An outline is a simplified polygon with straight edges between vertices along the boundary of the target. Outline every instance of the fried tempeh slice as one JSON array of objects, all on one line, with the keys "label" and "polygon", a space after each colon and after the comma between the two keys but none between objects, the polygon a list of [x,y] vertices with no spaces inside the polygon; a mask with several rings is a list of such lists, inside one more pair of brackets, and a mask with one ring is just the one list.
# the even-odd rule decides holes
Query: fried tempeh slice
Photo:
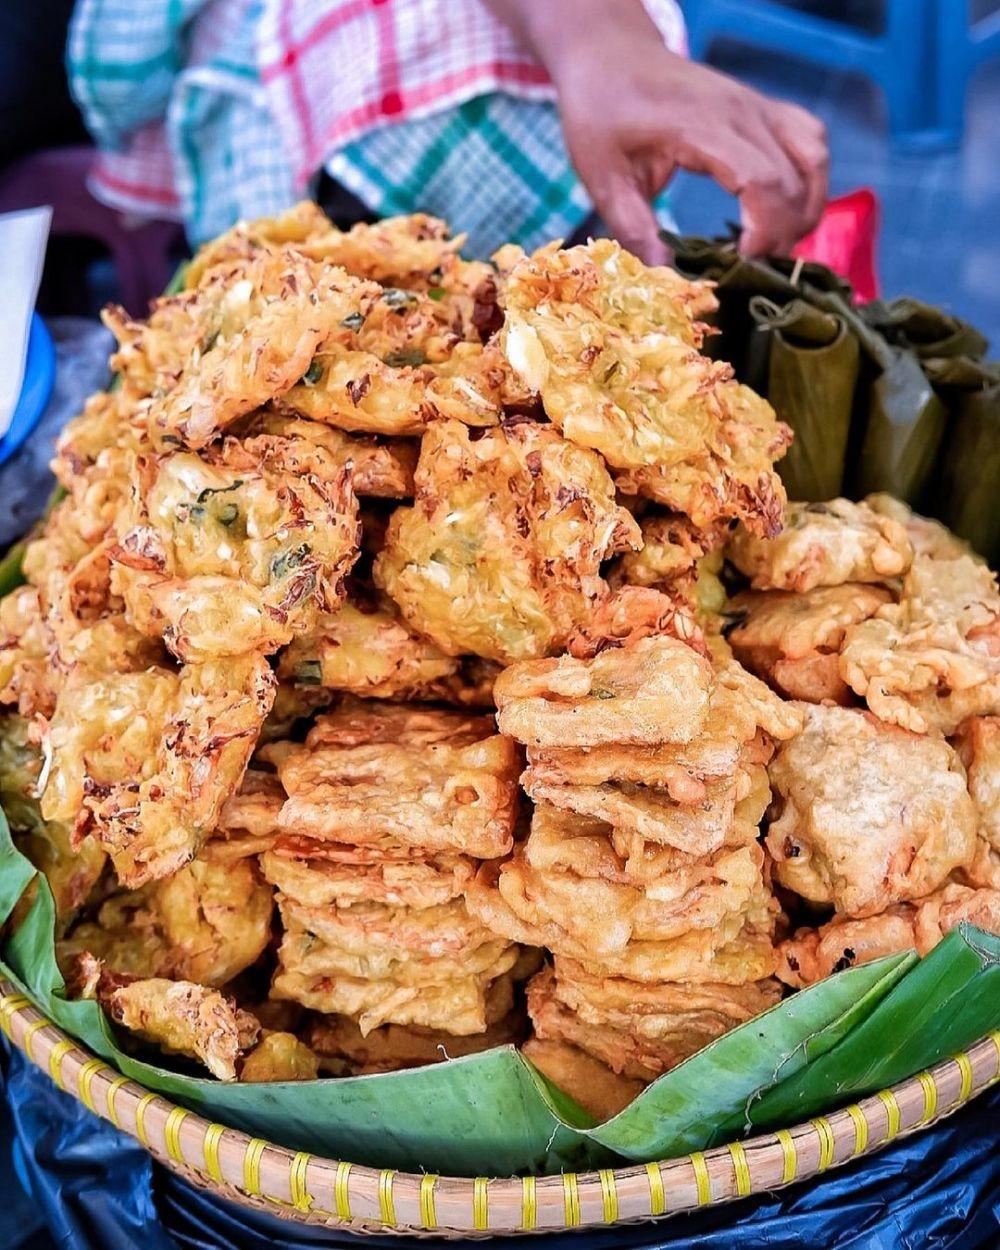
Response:
[{"label": "fried tempeh slice", "polygon": [[976,842],[976,816],[959,756],[943,739],[918,736],[880,722],[868,712],[818,705],[803,705],[806,726],[801,734],[779,748],[768,770],[781,814],[770,825],[766,840],[778,882],[816,904],[830,904],[846,916],[872,916],[899,902],[921,898],[942,884],[952,871],[971,862]]},{"label": "fried tempeh slice", "polygon": [[465,716],[457,712],[391,707],[374,706],[371,712],[350,710],[344,715],[321,716],[304,744],[280,743],[262,748],[261,758],[274,765],[288,796],[278,823],[284,832],[316,839],[370,845],[392,840],[404,846],[420,846],[431,852],[453,851],[487,859],[510,850],[518,806],[519,753],[511,740],[490,732],[491,718]]},{"label": "fried tempeh slice", "polygon": [[971,554],[944,558],[919,555],[904,580],[899,602],[882,607],[871,618],[848,629],[841,653],[840,675],[880,719],[920,733],[937,732],[950,735],[967,716],[1000,714],[1000,595],[995,574]]},{"label": "fried tempeh slice", "polygon": [[109,852],[121,884],[131,887],[174,872],[193,857],[218,820],[224,801],[237,790],[273,698],[274,679],[264,658],[252,654],[238,659],[188,666],[177,673],[163,668],[116,675],[68,686],[45,733],[44,748],[51,758],[41,803],[44,818],[72,823],[79,837],[89,833]]},{"label": "fried tempeh slice", "polygon": [[573,629],[608,592],[599,567],[610,555],[638,544],[638,528],[630,514],[616,503],[612,481],[599,457],[564,440],[552,427],[528,421],[496,428],[475,440],[464,426],[455,421],[435,423],[424,436],[416,476],[417,491],[414,507],[396,510],[389,524],[384,548],[374,564],[375,582],[395,600],[408,624],[450,654],[470,653],[503,663],[546,654],[563,645]]},{"label": "fried tempeh slice", "polygon": [[914,550],[904,527],[893,518],[873,511],[869,506],[840,498],[821,503],[791,503],[787,506],[784,529],[774,537],[762,538],[750,532],[738,530],[727,547],[727,556],[740,572],[748,576],[754,589],[774,589],[804,592],[823,586],[836,586],[848,583],[881,583],[903,576],[911,566]]},{"label": "fried tempeh slice", "polygon": [[774,979],[743,985],[661,983],[640,985],[622,978],[591,976],[566,961],[557,959],[555,967],[543,969],[528,986],[529,1013],[539,1038],[562,1041],[581,1048],[624,1077],[648,1083],[733,1028],[748,1021],[777,1003],[781,996],[781,987]]},{"label": "fried tempeh slice", "polygon": [[132,622],[145,633],[163,637],[168,647],[183,660],[197,660],[258,650],[273,651],[309,626],[317,611],[334,609],[342,599],[344,578],[358,555],[360,536],[350,464],[340,463],[324,448],[306,439],[262,435],[243,441],[229,438],[200,455],[188,452],[136,459],[133,505],[122,514],[111,556],[116,566],[111,585],[123,596]]},{"label": "fried tempeh slice", "polygon": [[259,1033],[259,1025],[252,1015],[240,1009],[219,991],[188,982],[150,978],[136,980],[111,991],[105,1002],[112,1020],[144,1041],[157,1046],[167,1054],[179,1054],[200,1061],[220,1081],[236,1080],[236,1066],[240,1054],[252,1046]]},{"label": "fried tempeh slice", "polygon": [[493,689],[501,731],[532,747],[597,746],[607,744],[689,743],[697,734],[706,714],[712,682],[712,666],[692,648],[671,637],[650,637],[623,648],[604,650],[587,661],[568,656],[512,664],[498,678]]},{"label": "fried tempeh slice", "polygon": [[831,701],[848,706],[854,696],[840,674],[839,653],[848,628],[872,617],[883,606],[893,601],[891,593],[883,587],[849,583],[840,586],[820,587],[801,593],[781,591],[749,591],[737,595],[727,604],[727,614],[735,615],[739,623],[727,633],[727,639],[741,663],[787,698],[813,702]]}]

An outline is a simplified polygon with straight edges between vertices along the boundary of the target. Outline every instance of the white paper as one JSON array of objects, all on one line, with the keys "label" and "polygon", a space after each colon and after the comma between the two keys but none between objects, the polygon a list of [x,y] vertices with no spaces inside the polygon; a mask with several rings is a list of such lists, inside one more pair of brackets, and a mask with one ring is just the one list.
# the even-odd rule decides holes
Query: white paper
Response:
[{"label": "white paper", "polygon": [[42,272],[52,212],[49,206],[0,215],[0,346],[0,438],[8,430],[22,390],[30,325]]}]

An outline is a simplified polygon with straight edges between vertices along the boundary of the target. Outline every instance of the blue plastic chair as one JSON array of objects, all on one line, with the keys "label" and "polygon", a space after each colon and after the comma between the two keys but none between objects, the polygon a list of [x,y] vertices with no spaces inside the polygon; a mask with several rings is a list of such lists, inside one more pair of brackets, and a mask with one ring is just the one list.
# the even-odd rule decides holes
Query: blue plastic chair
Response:
[{"label": "blue plastic chair", "polygon": [[890,135],[894,146],[903,150],[929,151],[957,147],[961,142],[967,81],[984,60],[1000,53],[1000,10],[976,23],[970,21],[968,0],[884,0],[883,29],[875,35],[845,23],[791,8],[772,0],[683,0],[691,53],[696,59],[704,59],[712,43],[721,38],[767,48],[830,67],[863,73],[880,86],[887,100]]}]

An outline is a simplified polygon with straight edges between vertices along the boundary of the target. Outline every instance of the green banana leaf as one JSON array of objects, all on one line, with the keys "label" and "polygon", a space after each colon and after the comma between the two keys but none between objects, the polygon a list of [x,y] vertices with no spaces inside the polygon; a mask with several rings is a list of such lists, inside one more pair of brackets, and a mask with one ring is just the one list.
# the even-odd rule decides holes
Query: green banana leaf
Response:
[{"label": "green banana leaf", "polygon": [[[599,1126],[509,1046],[412,1071],[367,1076],[265,1085],[224,1084],[153,1064],[124,1049],[97,1003],[68,1000],[54,954],[54,904],[46,881],[16,849],[0,813],[0,924],[9,923],[0,970],[31,997],[52,1020],[134,1080],[205,1116],[288,1146],[366,1164],[463,1175],[575,1170],[669,1157],[729,1140],[765,1123],[795,1122],[805,1106],[827,1109],[937,1060],[1000,1024],[1000,995],[995,993],[998,941],[976,931],[954,933],[923,963],[911,951],[843,972],[789,998],[755,1020],[727,1034],[651,1085],[630,1107]],[[18,909],[19,924],[9,918],[27,889],[33,896]]]},{"label": "green banana leaf", "polygon": [[825,500],[841,494],[860,359],[859,345],[843,318],[796,298],[782,306],[760,295],[752,297],[748,308],[756,329],[749,348],[749,384],[767,395],[779,418],[792,428],[795,438],[778,469],[790,498],[810,502]]},{"label": "green banana leaf", "polygon": [[995,568],[1000,566],[1000,422],[1000,362],[983,362],[964,357],[927,360],[925,369],[951,411],[951,423],[933,498],[936,512],[955,533],[964,538]]},{"label": "green banana leaf", "polygon": [[988,340],[970,324],[948,314],[939,308],[908,297],[904,297],[889,301],[874,300],[860,308],[861,314],[869,325],[895,344],[912,348],[922,360],[965,356],[978,359],[984,355],[988,347]]}]

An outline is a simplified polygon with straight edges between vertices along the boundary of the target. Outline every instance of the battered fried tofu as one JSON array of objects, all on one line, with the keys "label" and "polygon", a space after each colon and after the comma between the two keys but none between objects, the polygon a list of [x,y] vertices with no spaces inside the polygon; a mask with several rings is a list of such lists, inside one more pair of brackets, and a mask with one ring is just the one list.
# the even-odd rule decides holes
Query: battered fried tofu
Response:
[{"label": "battered fried tofu", "polygon": [[727,1032],[767,1010],[781,998],[781,988],[776,980],[740,985],[662,983],[641,985],[620,978],[591,976],[566,961],[557,959],[555,969],[545,968],[528,985],[528,1008],[537,1036],[577,1046],[626,1078],[648,1083]]},{"label": "battered fried tofu", "polygon": [[975,806],[978,820],[977,850],[972,864],[960,871],[961,879],[973,886],[1000,888],[1000,717],[973,717],[961,725],[955,739],[955,744],[967,772],[969,792]]},{"label": "battered fried tofu", "polygon": [[343,580],[357,556],[360,535],[350,469],[310,440],[261,436],[241,443],[231,438],[201,455],[185,452],[137,460],[134,502],[119,524],[119,539],[111,554],[116,566],[112,584],[124,599],[132,621],[144,632],[161,636],[174,653],[187,661],[276,649],[309,626],[317,610],[333,610],[341,600]]},{"label": "battered fried tofu", "polygon": [[595,951],[592,933],[579,942],[534,904],[526,892],[522,874],[506,870],[507,866],[495,862],[484,864],[465,893],[468,909],[491,931],[524,945],[548,948],[562,958],[573,961],[595,976],[618,976],[639,982],[711,982],[741,984],[771,976],[776,966],[772,938],[778,908],[770,898],[716,929],[689,929],[675,938],[659,940],[632,940],[613,950]]},{"label": "battered fried tofu", "polygon": [[848,583],[883,583],[905,575],[913,560],[913,547],[904,527],[893,518],[873,511],[867,504],[837,499],[821,503],[790,503],[787,508],[784,529],[774,537],[760,537],[747,530],[737,530],[727,548],[727,556],[740,572],[750,578],[752,588],[806,592],[821,586],[838,586]]},{"label": "battered fried tofu", "polygon": [[263,874],[284,896],[310,907],[344,907],[367,902],[420,909],[441,906],[461,897],[475,870],[475,862],[466,856],[445,854],[424,858],[386,848],[360,848],[301,838],[279,840],[261,859]]},{"label": "battered fried tofu", "polygon": [[212,839],[211,852],[216,859],[227,859],[224,848],[232,848],[234,859],[270,850],[277,836],[277,825],[281,807],[287,796],[274,774],[248,767],[238,790],[223,804]]},{"label": "battered fried tofu", "polygon": [[131,887],[175,872],[192,858],[217,822],[224,801],[237,790],[273,697],[274,680],[268,665],[260,656],[251,656],[186,667],[178,673],[163,668],[116,675],[68,686],[45,733],[45,748],[51,759],[41,804],[44,818],[72,824],[78,836],[89,833],[108,851],[121,884]]},{"label": "battered fried tofu", "polygon": [[612,467],[623,471],[619,483],[624,493],[644,495],[690,517],[699,527],[736,516],[764,534],[779,529],[784,493],[772,466],[791,438],[766,402],[732,380],[732,369],[698,354],[703,328],[694,318],[716,306],[707,284],[689,282],[667,268],[647,269],[610,239],[563,251],[551,246],[515,263],[504,282],[505,324],[500,337],[507,358],[526,384],[540,394],[546,413],[571,441],[600,452]]},{"label": "battered fried tofu", "polygon": [[952,733],[967,716],[1000,715],[1000,599],[996,576],[979,560],[967,555],[943,558],[917,556],[903,583],[899,602],[883,606],[870,619],[848,629],[840,657],[841,676],[881,720],[921,733]]},{"label": "battered fried tofu", "polygon": [[771,825],[766,840],[778,882],[814,903],[833,905],[841,914],[862,918],[875,915],[896,903],[921,898],[942,884],[953,871],[971,862],[976,841],[976,813],[966,788],[964,769],[955,751],[942,739],[918,736],[885,724],[866,712],[834,707],[804,704],[804,732],[779,748],[768,770],[781,812]]},{"label": "battered fried tofu", "polygon": [[726,636],[739,661],[787,698],[817,703],[827,701],[849,706],[854,696],[840,675],[839,654],[848,628],[872,617],[881,607],[894,601],[886,588],[853,583],[819,588],[802,593],[779,591],[758,592],[750,591],[734,596],[727,608],[740,621]]},{"label": "battered fried tofu", "polygon": [[111,991],[106,1006],[113,1021],[144,1041],[157,1046],[166,1054],[179,1054],[199,1061],[220,1081],[236,1080],[236,1064],[241,1053],[253,1045],[260,1031],[257,1021],[218,991],[188,982],[149,978],[134,981]]},{"label": "battered fried tofu", "polygon": [[94,919],[78,924],[57,946],[60,967],[66,968],[77,954],[86,951],[98,957],[111,973],[129,975],[153,975],[187,980],[220,988],[256,962],[270,942],[274,892],[247,858],[224,863],[204,854],[169,877],[135,890],[114,894],[102,904]]},{"label": "battered fried tofu", "polygon": [[520,1041],[527,1030],[524,1009],[510,1010],[510,985],[506,974],[493,984],[486,993],[487,1029],[482,1033],[456,1036],[446,1031],[392,1024],[382,1025],[364,1034],[354,1020],[343,1016],[323,1016],[314,1018],[306,1028],[305,1036],[323,1066],[337,1072],[358,1075],[395,1071],[437,1063]]},{"label": "battered fried tofu", "polygon": [[[511,740],[489,732],[490,719],[430,710],[387,708],[384,716],[359,712],[320,718],[304,744],[280,743],[262,748],[261,758],[274,765],[288,796],[280,814],[279,827],[285,832],[317,839],[371,845],[391,840],[405,846],[419,846],[430,852],[457,852],[483,858],[504,854],[510,849],[518,807],[520,756]],[[384,737],[396,724],[400,731],[395,737]]]},{"label": "battered fried tofu", "polygon": [[243,1083],[265,1083],[291,1081],[313,1080],[318,1078],[320,1065],[319,1059],[310,1048],[291,1033],[276,1031],[264,1031],[260,1041],[244,1058],[239,1069],[239,1080]]},{"label": "battered fried tofu", "polygon": [[375,582],[395,600],[406,622],[449,654],[469,653],[504,663],[544,655],[563,646],[570,633],[608,592],[599,567],[609,556],[638,544],[638,527],[629,513],[615,502],[613,483],[599,457],[564,440],[552,427],[526,422],[490,430],[477,439],[458,422],[436,423],[424,436],[417,470],[415,507],[396,510],[389,524],[385,547],[374,564]]},{"label": "battered fried tofu", "polygon": [[498,678],[494,687],[500,730],[531,747],[590,747],[611,744],[651,745],[688,743],[697,735],[706,714],[713,678],[711,663],[693,649],[672,637],[649,637],[626,647],[605,650],[585,661],[569,656],[511,664]]},{"label": "battered fried tofu", "polygon": [[195,450],[203,447],[238,418],[290,390],[307,373],[316,354],[338,330],[345,318],[364,314],[369,304],[381,294],[378,287],[349,276],[344,270],[311,262],[287,249],[273,253],[269,280],[257,287],[249,276],[228,287],[226,298],[232,318],[232,333],[226,325],[195,345],[184,365],[177,385],[150,403],[148,422],[153,441],[161,448],[182,444]]},{"label": "battered fried tofu", "polygon": [[522,1054],[554,1085],[572,1098],[599,1122],[603,1123],[628,1106],[644,1089],[644,1082],[616,1074],[607,1065],[581,1049],[564,1042],[533,1036],[523,1044]]},{"label": "battered fried tofu", "polygon": [[650,871],[651,862],[631,860],[618,853],[611,827],[599,821],[572,815],[542,804],[535,809],[530,836],[515,856],[501,867],[498,888],[509,905],[529,924],[537,917],[562,930],[575,948],[590,948],[595,958],[623,948],[631,941],[669,941],[693,929],[714,929],[724,942],[725,934],[738,935],[747,914],[766,915],[770,897],[763,879],[764,852],[755,844],[699,858],[680,855],[664,857],[659,876]]}]

